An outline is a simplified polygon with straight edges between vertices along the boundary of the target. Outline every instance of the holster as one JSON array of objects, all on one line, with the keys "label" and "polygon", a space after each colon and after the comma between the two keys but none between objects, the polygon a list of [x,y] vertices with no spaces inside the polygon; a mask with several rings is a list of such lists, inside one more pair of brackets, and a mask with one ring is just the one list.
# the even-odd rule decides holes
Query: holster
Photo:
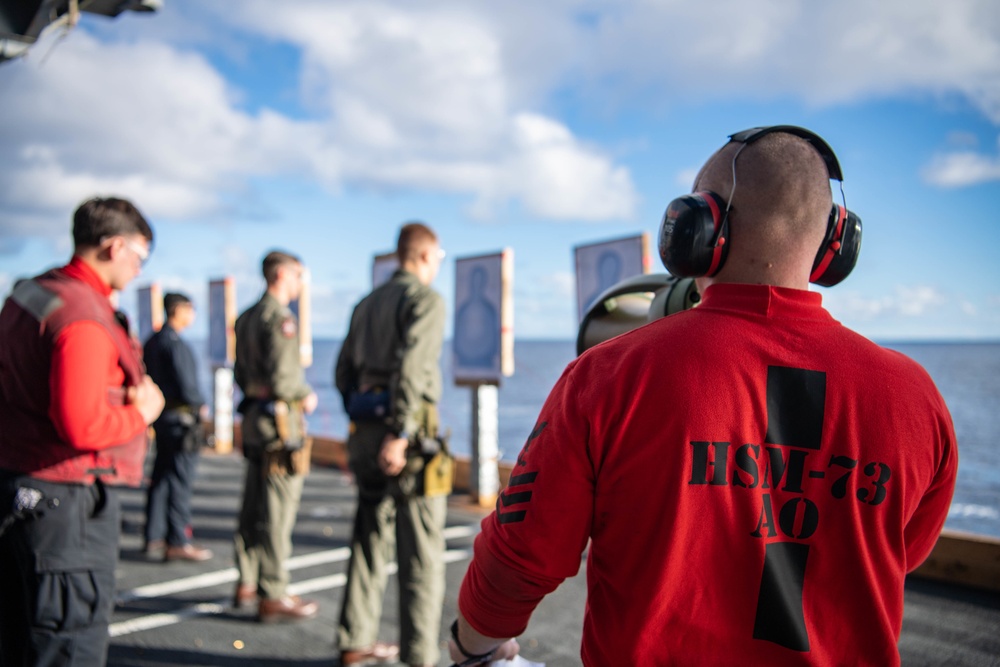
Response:
[{"label": "holster", "polygon": [[304,447],[306,438],[306,429],[305,418],[300,401],[291,401],[275,400],[273,409],[277,436],[281,440],[284,450],[295,451]]},{"label": "holster", "polygon": [[438,435],[433,438],[422,438],[419,443],[420,449],[419,457],[423,460],[423,471],[417,478],[416,495],[430,497],[451,494],[453,487],[454,465],[454,459],[448,447],[448,435]]},{"label": "holster", "polygon": [[425,403],[420,427],[416,435],[411,439],[407,451],[408,462],[405,471],[414,476],[413,495],[431,497],[450,494],[453,488],[454,460],[448,445],[450,433],[438,434],[438,416],[436,404]]},{"label": "holster", "polygon": [[306,433],[305,417],[299,401],[288,402],[277,400],[273,402],[273,415],[279,448],[273,449],[265,448],[263,466],[269,474],[289,474],[304,475],[309,473],[313,440]]},{"label": "holster", "polygon": [[172,448],[176,451],[187,453],[197,452],[208,443],[203,426],[199,420],[196,412],[188,408],[172,408],[164,411],[154,425],[157,437],[157,448]]},{"label": "holster", "polygon": [[[27,520],[42,514],[43,510],[39,505],[41,500],[46,496],[41,491],[30,487],[17,485],[3,480],[4,484],[0,488],[0,526],[0,538],[15,522]],[[0,476],[15,479],[17,475],[5,474]],[[8,489],[10,497],[8,498]]]},{"label": "holster", "polygon": [[289,453],[290,473],[297,475],[305,475],[309,473],[311,462],[311,454],[313,442],[313,438],[306,435],[303,439],[303,445],[298,449]]},{"label": "holster", "polygon": [[264,450],[261,455],[261,467],[266,475],[284,475],[289,473],[290,469],[290,452],[283,450]]},{"label": "holster", "polygon": [[262,467],[268,475],[282,475],[287,474],[304,475],[308,474],[310,470],[312,444],[314,440],[310,437],[305,437],[302,447],[293,451],[287,450],[263,451],[262,456]]}]

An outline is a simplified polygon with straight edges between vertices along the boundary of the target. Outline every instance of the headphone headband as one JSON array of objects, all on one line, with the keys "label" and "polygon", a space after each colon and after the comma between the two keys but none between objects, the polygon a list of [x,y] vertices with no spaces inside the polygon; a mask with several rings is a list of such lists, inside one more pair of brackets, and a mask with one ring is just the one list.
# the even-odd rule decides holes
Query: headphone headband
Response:
[{"label": "headphone headband", "polygon": [[830,178],[843,182],[843,177],[841,168],[834,152],[827,142],[813,132],[801,127],[789,125],[775,125],[777,126],[757,127],[748,129],[729,135],[731,142],[750,144],[768,134],[775,132],[785,133],[800,137],[810,143],[820,155],[826,165]]}]

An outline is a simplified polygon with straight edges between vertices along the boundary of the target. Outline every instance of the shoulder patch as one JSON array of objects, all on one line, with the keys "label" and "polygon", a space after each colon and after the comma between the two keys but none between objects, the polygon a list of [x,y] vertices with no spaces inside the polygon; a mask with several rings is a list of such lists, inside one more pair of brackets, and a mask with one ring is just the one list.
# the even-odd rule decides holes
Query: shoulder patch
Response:
[{"label": "shoulder patch", "polygon": [[295,319],[289,316],[284,319],[281,324],[281,332],[284,337],[289,338],[296,336],[297,332],[297,325]]},{"label": "shoulder patch", "polygon": [[64,305],[64,301],[57,294],[42,286],[34,278],[17,282],[11,295],[11,299],[38,320],[43,321],[50,315]]}]

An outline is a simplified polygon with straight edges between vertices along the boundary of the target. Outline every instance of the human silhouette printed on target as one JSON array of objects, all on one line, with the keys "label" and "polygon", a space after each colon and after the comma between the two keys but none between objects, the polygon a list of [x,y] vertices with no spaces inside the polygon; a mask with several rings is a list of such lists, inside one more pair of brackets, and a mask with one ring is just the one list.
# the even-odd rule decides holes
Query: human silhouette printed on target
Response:
[{"label": "human silhouette printed on target", "polygon": [[475,266],[470,275],[470,296],[458,309],[455,339],[455,352],[459,366],[469,368],[492,368],[499,348],[499,320],[496,307],[487,299],[486,290],[488,279],[487,272],[482,266]]},{"label": "human silhouette printed on target", "polygon": [[584,313],[591,307],[600,294],[621,280],[622,268],[622,260],[618,253],[611,250],[605,250],[598,256],[597,263],[597,286],[586,301],[584,307]]}]

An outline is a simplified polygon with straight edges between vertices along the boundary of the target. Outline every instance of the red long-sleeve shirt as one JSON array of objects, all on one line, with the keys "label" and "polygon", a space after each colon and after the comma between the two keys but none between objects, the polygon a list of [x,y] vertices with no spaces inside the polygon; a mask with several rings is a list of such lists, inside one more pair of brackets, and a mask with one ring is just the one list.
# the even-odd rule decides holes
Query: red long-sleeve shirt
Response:
[{"label": "red long-sleeve shirt", "polygon": [[588,596],[581,653],[584,665],[897,665],[905,575],[927,557],[947,516],[957,471],[957,450],[950,414],[928,374],[912,360],[876,345],[838,324],[822,307],[818,293],[761,286],[720,284],[709,288],[700,307],[671,316],[597,346],[570,364],[549,396],[492,515],[485,519],[459,597],[459,609],[472,626],[486,636],[505,637],[521,634],[539,600],[580,568],[580,554],[590,542],[587,566]]},{"label": "red long-sleeve shirt", "polygon": [[[49,378],[51,398],[49,415],[61,438],[72,447],[83,450],[99,450],[128,441],[146,428],[144,420],[138,409],[132,405],[116,406],[109,404],[106,395],[109,387],[120,387],[126,377],[118,362],[118,352],[106,329],[95,322],[83,320],[67,325],[54,340]],[[82,259],[75,257],[62,270],[69,276],[83,282],[105,297],[110,297],[111,289]]]}]

